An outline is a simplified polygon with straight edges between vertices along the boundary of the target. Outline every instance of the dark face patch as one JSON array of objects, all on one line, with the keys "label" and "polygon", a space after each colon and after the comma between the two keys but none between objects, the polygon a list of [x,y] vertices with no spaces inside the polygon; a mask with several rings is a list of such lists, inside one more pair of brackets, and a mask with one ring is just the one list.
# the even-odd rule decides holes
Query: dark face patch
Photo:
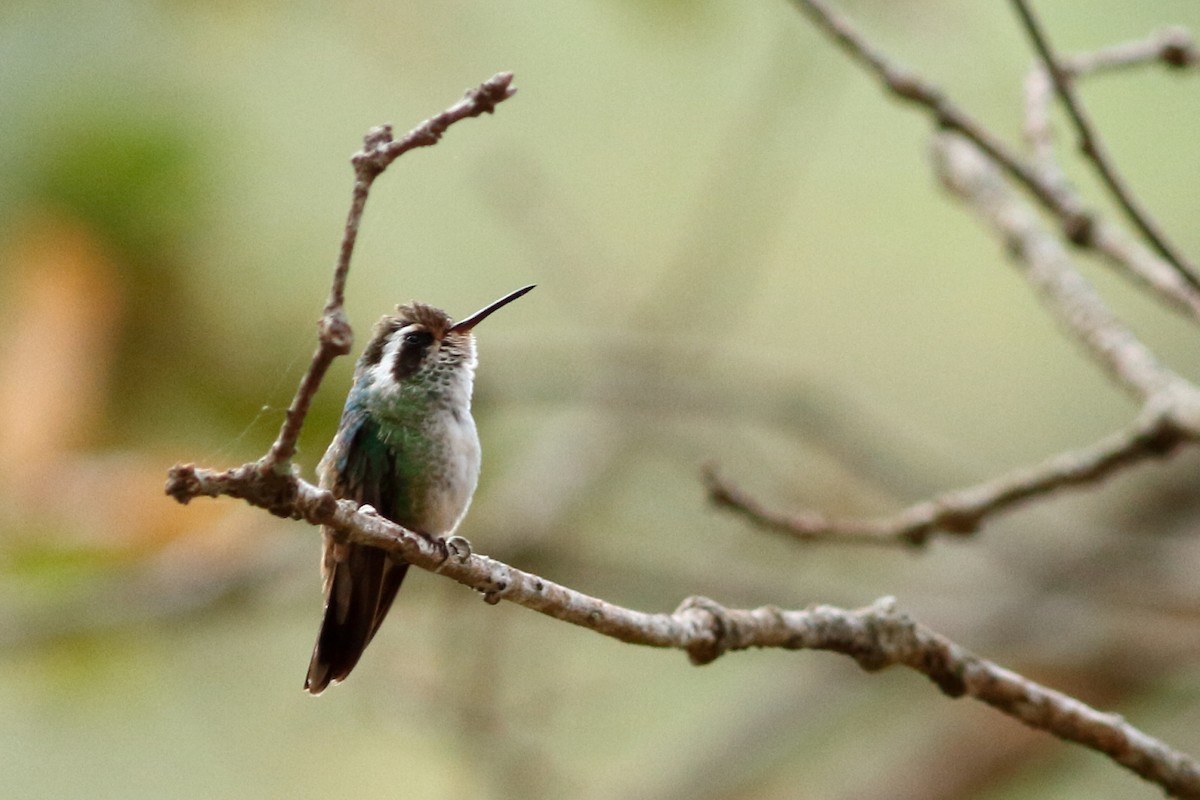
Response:
[{"label": "dark face patch", "polygon": [[367,367],[375,366],[381,361],[386,343],[391,336],[403,326],[402,321],[395,317],[384,317],[376,326],[372,337],[360,358],[360,363]]},{"label": "dark face patch", "polygon": [[417,328],[404,333],[401,338],[400,347],[392,366],[393,377],[397,382],[401,382],[415,373],[419,368],[434,340],[432,333],[423,329]]}]

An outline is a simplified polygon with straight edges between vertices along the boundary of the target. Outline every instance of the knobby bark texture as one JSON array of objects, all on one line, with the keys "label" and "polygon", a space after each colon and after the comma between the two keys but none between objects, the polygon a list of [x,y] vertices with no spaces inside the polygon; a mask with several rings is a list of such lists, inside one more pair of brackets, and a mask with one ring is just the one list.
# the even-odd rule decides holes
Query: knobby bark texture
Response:
[{"label": "knobby bark texture", "polygon": [[[169,473],[166,492],[182,504],[199,497],[233,496],[282,517],[328,526],[349,540],[388,550],[414,566],[439,574],[477,591],[488,604],[507,601],[627,643],[685,651],[694,664],[708,664],[728,652],[753,648],[830,650],[852,657],[867,672],[900,665],[922,673],[949,697],[973,697],[1030,726],[1096,750],[1177,797],[1200,798],[1200,764],[1125,722],[979,657],[900,612],[890,597],[858,610],[816,605],[798,611],[777,608],[729,609],[706,597],[689,597],[672,613],[651,613],[619,606],[474,552],[464,539],[435,540],[413,533],[301,479],[291,463],[300,429],[330,363],[352,348],[353,332],[343,310],[346,281],[363,212],[373,182],[403,152],[436,143],[452,124],[490,112],[515,92],[510,73],[500,73],[467,93],[464,99],[395,140],[388,125],[370,130],[352,161],[355,175],[351,203],[326,305],[318,326],[318,346],[274,443],[261,460],[223,471],[178,463]],[[1052,313],[1120,385],[1142,400],[1143,412],[1129,427],[1091,446],[973,487],[934,498],[881,521],[835,522],[818,516],[775,513],[712,469],[706,478],[713,498],[758,524],[808,539],[920,544],[933,532],[965,533],[1019,502],[1070,485],[1092,482],[1124,466],[1164,455],[1200,437],[1200,401],[1194,388],[1161,364],[1116,318],[1076,272],[1058,237],[1038,225],[1026,201],[1011,189],[1015,183],[1055,218],[1070,243],[1095,249],[1177,311],[1200,320],[1200,295],[1186,276],[1083,207],[1081,200],[1048,166],[1046,124],[1038,119],[1049,91],[1030,92],[1030,133],[1039,140],[1040,159],[1025,160],[946,97],[937,87],[889,60],[845,19],[820,0],[794,0],[803,11],[895,95],[923,107],[937,121],[936,159],[943,182],[1007,244]],[[1059,77],[1157,58],[1195,64],[1191,43],[1175,33],[1162,42],[1095,59],[1058,62],[1048,55],[1048,74]]]},{"label": "knobby bark texture", "polygon": [[1200,798],[1200,764],[1134,727],[1118,715],[1104,713],[980,657],[898,611],[894,599],[886,597],[865,608],[852,610],[819,604],[799,611],[768,606],[752,609],[729,609],[706,597],[687,597],[673,613],[650,613],[616,605],[472,551],[465,539],[429,540],[293,476],[264,475],[252,464],[222,472],[178,464],[170,473],[166,491],[179,501],[225,495],[239,498],[280,515],[334,528],[353,541],[389,550],[412,565],[445,576],[480,593],[487,603],[510,602],[626,643],[685,651],[694,665],[708,664],[727,652],[756,648],[827,650],[849,656],[870,673],[898,664],[927,676],[946,696],[975,698],[1032,727],[1096,750],[1178,797]]}]

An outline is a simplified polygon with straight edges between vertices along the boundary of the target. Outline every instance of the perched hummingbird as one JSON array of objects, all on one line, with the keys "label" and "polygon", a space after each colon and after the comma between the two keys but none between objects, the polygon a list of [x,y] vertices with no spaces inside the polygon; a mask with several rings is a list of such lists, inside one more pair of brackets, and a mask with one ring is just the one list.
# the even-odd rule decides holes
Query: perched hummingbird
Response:
[{"label": "perched hummingbird", "polygon": [[[340,497],[373,507],[380,515],[414,532],[430,537],[448,537],[463,519],[475,490],[480,468],[480,444],[470,408],[477,358],[472,329],[490,314],[533,289],[532,284],[511,293],[456,323],[440,309],[417,302],[397,307],[397,314],[382,316],[356,366],[353,385],[346,400],[338,431],[318,467],[321,487]],[[351,671],[383,621],[407,572],[408,563],[382,549],[349,542],[325,527],[322,568],[325,598],[324,617],[305,681],[305,690],[318,695],[332,682],[342,681]]]}]

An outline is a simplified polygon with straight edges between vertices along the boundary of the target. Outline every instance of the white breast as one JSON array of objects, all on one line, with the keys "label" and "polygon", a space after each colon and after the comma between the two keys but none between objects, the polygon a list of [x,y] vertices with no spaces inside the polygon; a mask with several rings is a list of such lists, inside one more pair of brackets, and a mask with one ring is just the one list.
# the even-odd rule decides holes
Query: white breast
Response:
[{"label": "white breast", "polygon": [[438,463],[425,500],[422,517],[431,535],[448,536],[458,527],[467,511],[478,482],[481,460],[481,450],[475,424],[469,412],[465,411],[456,416],[449,413],[439,414],[439,425],[442,429],[434,440],[441,443],[434,457]]}]

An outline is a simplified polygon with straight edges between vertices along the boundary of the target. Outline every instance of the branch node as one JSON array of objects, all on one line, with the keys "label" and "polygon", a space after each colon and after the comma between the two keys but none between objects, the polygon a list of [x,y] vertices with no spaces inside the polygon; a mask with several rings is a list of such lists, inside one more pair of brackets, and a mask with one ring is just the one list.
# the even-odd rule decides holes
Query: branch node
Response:
[{"label": "branch node", "polygon": [[192,463],[185,464],[179,463],[170,469],[165,487],[165,493],[181,504],[186,504],[192,499],[203,493],[202,485],[196,473],[196,466]]},{"label": "branch node", "polygon": [[1078,247],[1089,248],[1094,242],[1095,218],[1091,213],[1079,211],[1066,214],[1063,219],[1062,228],[1066,239]]},{"label": "branch node", "polygon": [[1172,27],[1162,32],[1163,47],[1160,53],[1160,58],[1166,65],[1177,68],[1184,68],[1200,62],[1200,55],[1188,31],[1180,27]]},{"label": "branch node", "polygon": [[326,309],[326,311],[318,322],[318,333],[320,340],[339,356],[348,354],[352,348],[354,338],[352,329],[343,308],[339,307]]},{"label": "branch node", "polygon": [[932,105],[939,103],[941,99],[940,92],[935,91],[926,86],[915,72],[911,70],[898,65],[889,65],[884,68],[882,75],[888,88],[897,95],[905,100],[926,102]]},{"label": "branch node", "polygon": [[260,505],[273,515],[283,518],[296,519],[301,518],[296,502],[299,489],[299,485],[294,466],[287,474],[282,474],[269,466],[264,461],[260,461],[259,473],[255,488],[261,500]]},{"label": "branch node", "polygon": [[703,596],[692,596],[685,599],[677,609],[674,615],[687,617],[693,626],[693,632],[685,648],[691,664],[699,666],[713,662],[731,647],[734,626],[726,609],[717,602]]},{"label": "branch node", "polygon": [[329,490],[321,490],[311,514],[311,521],[317,524],[329,524],[335,516],[339,507],[337,498]]},{"label": "branch node", "polygon": [[465,563],[469,560],[473,553],[473,549],[471,544],[466,538],[455,535],[446,539],[445,542],[449,555],[461,563]]},{"label": "branch node", "polygon": [[361,179],[369,182],[386,169],[392,159],[388,155],[388,147],[394,140],[392,125],[384,124],[370,129],[364,136],[362,150],[354,154],[351,158],[351,162],[356,174]]},{"label": "branch node", "polygon": [[491,561],[487,584],[480,588],[484,601],[490,605],[497,605],[513,585],[513,577],[510,569],[507,565]]},{"label": "branch node", "polygon": [[[967,507],[962,504],[944,500],[938,502],[939,508],[936,518],[938,526],[943,530],[949,533],[961,535],[967,535],[975,533],[979,530],[982,519],[982,513],[980,509],[972,507]],[[928,528],[913,533],[919,533],[924,539],[927,535]]]}]

